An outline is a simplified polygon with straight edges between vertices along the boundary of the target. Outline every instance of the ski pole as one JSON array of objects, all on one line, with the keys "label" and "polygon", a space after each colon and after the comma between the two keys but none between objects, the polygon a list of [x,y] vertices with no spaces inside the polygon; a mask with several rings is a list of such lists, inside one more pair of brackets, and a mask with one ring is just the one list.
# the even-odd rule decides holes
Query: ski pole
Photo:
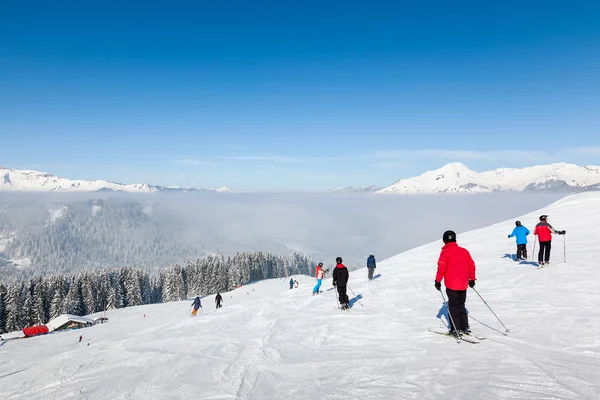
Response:
[{"label": "ski pole", "polygon": [[563,236],[563,247],[564,259],[565,264],[566,262],[566,239],[564,233]]},{"label": "ski pole", "polygon": [[496,314],[488,304],[473,286],[472,288],[481,299],[488,308],[496,318],[502,325],[505,329],[507,333],[508,332],[511,330],[505,326]]},{"label": "ski pole", "polygon": [[505,336],[508,336],[507,333],[503,332],[495,328],[490,326],[474,317],[470,314],[468,314],[468,317],[481,324],[486,327],[495,331]]},{"label": "ski pole", "polygon": [[358,303],[362,306],[364,307],[364,305],[359,301],[357,296],[356,295],[348,285],[348,288],[351,292],[356,298]]},{"label": "ski pole", "polygon": [[448,314],[450,318],[452,325],[452,326],[454,329],[454,335],[456,340],[459,345],[460,343],[460,341],[458,337],[458,332],[449,308],[449,304],[446,300],[444,295],[442,291],[440,290],[441,295],[443,299],[443,302],[447,304],[448,308]]},{"label": "ski pole", "polygon": [[535,252],[536,244],[537,240],[534,239],[533,246],[533,248],[531,256],[532,260],[535,258]]}]

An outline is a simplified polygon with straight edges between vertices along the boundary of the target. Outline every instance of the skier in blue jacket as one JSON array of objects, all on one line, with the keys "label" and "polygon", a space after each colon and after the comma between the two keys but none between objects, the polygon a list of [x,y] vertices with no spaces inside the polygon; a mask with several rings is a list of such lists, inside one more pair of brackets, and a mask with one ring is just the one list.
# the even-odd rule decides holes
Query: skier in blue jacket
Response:
[{"label": "skier in blue jacket", "polygon": [[374,270],[376,267],[376,261],[375,257],[373,253],[370,253],[368,258],[367,261],[368,275],[368,279],[369,281],[373,279],[373,276]]},{"label": "skier in blue jacket", "polygon": [[196,316],[197,313],[199,308],[202,308],[201,303],[200,297],[198,296],[197,296],[192,304],[193,308],[192,315],[195,316]]},{"label": "skier in blue jacket", "polygon": [[514,228],[512,234],[508,235],[508,239],[516,236],[517,252],[517,261],[523,260],[527,260],[527,236],[531,233],[526,227],[522,225],[520,221],[515,222],[516,227]]}]

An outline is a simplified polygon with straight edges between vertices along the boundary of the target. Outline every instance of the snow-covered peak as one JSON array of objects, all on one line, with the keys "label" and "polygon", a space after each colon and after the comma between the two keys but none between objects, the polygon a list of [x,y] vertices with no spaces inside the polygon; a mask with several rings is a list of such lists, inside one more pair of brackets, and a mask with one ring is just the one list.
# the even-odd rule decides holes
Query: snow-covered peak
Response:
[{"label": "snow-covered peak", "polygon": [[223,186],[218,188],[214,188],[208,189],[211,191],[222,193],[231,193],[233,192],[232,189],[226,186]]},{"label": "snow-covered peak", "polygon": [[[50,191],[57,192],[85,192],[108,191],[139,193],[174,192],[195,192],[199,190],[192,188],[186,188],[174,186],[166,187],[152,185],[145,183],[124,184],[102,180],[91,181],[81,180],[72,180],[55,176],[46,172],[27,170],[10,169],[5,167],[0,166],[0,191],[17,191],[46,192]],[[213,191],[226,192],[230,192],[231,189],[224,187]]]},{"label": "snow-covered peak", "polygon": [[426,172],[416,177],[400,180],[392,185],[378,191],[378,193],[417,194],[450,193],[478,193],[496,191],[522,191],[526,190],[565,191],[573,191],[588,190],[589,185],[597,185],[600,181],[600,167],[594,166],[581,166],[565,163],[558,163],[546,165],[541,165],[519,169],[513,168],[502,168],[478,173],[471,170],[462,163],[450,163],[436,170]]}]

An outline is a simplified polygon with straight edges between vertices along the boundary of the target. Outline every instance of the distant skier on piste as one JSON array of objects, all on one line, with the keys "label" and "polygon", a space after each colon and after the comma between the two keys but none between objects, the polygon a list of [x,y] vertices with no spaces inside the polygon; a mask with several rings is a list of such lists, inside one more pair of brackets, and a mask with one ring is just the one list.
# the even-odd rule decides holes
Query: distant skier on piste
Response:
[{"label": "distant skier on piste", "polygon": [[559,235],[566,235],[566,230],[559,231],[554,229],[547,221],[549,215],[541,215],[539,218],[540,222],[536,226],[533,234],[538,236],[539,244],[538,263],[540,267],[546,265],[550,263],[550,255],[551,249],[552,233],[555,233]]},{"label": "distant skier on piste", "polygon": [[218,291],[217,294],[215,298],[216,308],[221,308],[222,296],[221,296]]},{"label": "distant skier on piste", "polygon": [[290,286],[290,289],[293,289],[294,285],[294,281],[292,277],[289,282]]},{"label": "distant skier on piste", "polygon": [[520,221],[516,221],[515,224],[516,225],[511,234],[508,235],[508,238],[516,237],[517,250],[516,255],[517,261],[523,260],[527,260],[527,236],[531,233],[526,227],[522,225]]},{"label": "distant skier on piste", "polygon": [[376,265],[376,260],[374,254],[371,252],[369,255],[368,259],[367,257],[368,278],[369,281],[373,279],[374,269],[375,271]]},{"label": "distant skier on piste", "polygon": [[349,280],[349,274],[348,270],[342,263],[342,258],[337,256],[336,261],[336,266],[333,271],[333,286],[337,287],[341,309],[345,310],[349,308],[349,299],[346,293],[348,278]]},{"label": "distant skier on piste", "polygon": [[193,308],[192,315],[195,316],[197,315],[198,309],[202,307],[201,305],[201,301],[199,296],[197,296],[194,300],[192,304]]},{"label": "distant skier on piste", "polygon": [[452,318],[448,318],[451,322],[451,328],[449,333],[456,335],[457,332],[469,335],[471,332],[469,326],[468,315],[465,307],[467,287],[474,288],[476,277],[476,269],[475,264],[468,250],[457,245],[455,232],[448,230],[443,235],[443,239],[444,245],[439,256],[437,272],[435,280],[435,288],[441,292],[441,282],[443,278],[446,287],[446,291],[448,298],[448,305],[449,313]]},{"label": "distant skier on piste", "polygon": [[316,269],[316,273],[317,283],[313,289],[313,295],[318,294],[324,277],[325,273],[329,271],[328,269],[324,270],[323,267],[323,263],[321,262],[317,265]]}]

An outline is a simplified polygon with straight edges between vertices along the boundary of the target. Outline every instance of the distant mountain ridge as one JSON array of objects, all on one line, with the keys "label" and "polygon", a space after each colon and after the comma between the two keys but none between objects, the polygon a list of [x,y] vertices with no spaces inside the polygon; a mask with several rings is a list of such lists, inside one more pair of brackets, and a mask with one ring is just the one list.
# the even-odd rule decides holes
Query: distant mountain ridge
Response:
[{"label": "distant mountain ridge", "polygon": [[579,166],[574,164],[560,163],[541,165],[519,169],[513,168],[501,168],[480,173],[472,171],[462,163],[456,162],[445,165],[439,169],[426,172],[418,176],[400,180],[389,186],[376,191],[376,193],[391,194],[403,194],[407,195],[418,194],[461,193],[482,193],[498,191],[532,191],[555,192],[574,192],[600,190],[600,166]]},{"label": "distant mountain ridge", "polygon": [[341,187],[335,188],[330,190],[329,193],[368,193],[375,192],[381,188],[374,185],[368,185],[370,186],[350,187]]},{"label": "distant mountain ridge", "polygon": [[60,177],[44,172],[29,170],[25,170],[9,169],[0,165],[0,191],[56,192],[117,192],[140,193],[177,192],[231,192],[231,188],[225,187],[213,189],[201,189],[180,187],[172,186],[168,187],[152,185],[144,183],[126,184],[101,180],[92,181],[82,180],[72,180]]}]

